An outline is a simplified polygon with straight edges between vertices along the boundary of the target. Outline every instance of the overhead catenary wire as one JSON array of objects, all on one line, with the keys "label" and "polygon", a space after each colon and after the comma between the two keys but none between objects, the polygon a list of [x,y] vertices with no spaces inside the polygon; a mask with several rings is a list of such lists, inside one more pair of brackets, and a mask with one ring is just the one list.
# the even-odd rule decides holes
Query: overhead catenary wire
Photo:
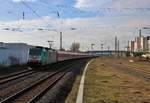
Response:
[{"label": "overhead catenary wire", "polygon": [[[22,4],[31,10],[35,15],[41,19],[42,19],[42,16],[37,13],[37,11],[32,8],[32,7],[22,0],[21,0]],[[96,27],[98,26],[93,27],[89,26],[91,27],[76,27],[79,29],[83,29],[98,28],[115,28],[112,26],[100,26]],[[130,10],[135,10],[133,9],[142,10],[150,10],[150,8],[121,8],[119,9]],[[65,5],[56,5],[54,6],[65,8],[74,8],[76,7]],[[108,11],[112,10],[116,10],[116,8],[98,8],[96,9],[105,10],[110,10]],[[40,2],[44,2],[42,3],[46,5],[49,6],[49,3],[48,2],[43,0],[39,0]],[[38,30],[43,30],[47,31],[50,29],[41,28]],[[55,12],[59,18],[58,12],[57,14],[57,9]],[[116,27],[123,28],[127,28],[127,27],[122,27],[116,26],[115,29]],[[95,12],[99,12],[97,11],[92,11]],[[46,21],[44,20],[43,20],[44,22]],[[49,23],[47,22],[46,22],[47,24]],[[128,27],[128,29],[129,28],[131,27]],[[136,28],[138,27],[133,27]],[[131,28],[133,28],[132,26]]]},{"label": "overhead catenary wire", "polygon": [[38,1],[40,2],[48,6],[49,6],[49,3],[45,1],[41,0]]},{"label": "overhead catenary wire", "polygon": [[[30,6],[22,0],[21,0],[22,4],[32,11],[37,17],[42,18],[42,16],[37,13],[36,10],[35,10]],[[56,13],[60,18],[60,14],[59,16],[58,11],[54,11],[51,13]],[[45,1],[45,3],[46,3],[46,2]]]},{"label": "overhead catenary wire", "polygon": [[[143,13],[144,11],[146,12],[150,12],[150,8],[148,7],[130,8],[132,7],[117,8],[113,7],[94,7],[94,9],[89,9],[92,8],[88,6],[80,7],[76,8],[75,6],[67,5],[54,5],[49,3],[49,1],[42,0],[38,0],[39,3],[40,1],[40,3],[45,5],[46,6],[47,4],[47,7],[54,6],[61,8],[72,9],[70,8],[75,9],[77,10],[74,10],[69,10],[70,13],[72,11],[74,14],[74,12],[79,13],[84,13],[82,14],[87,13],[96,13],[98,15],[102,13],[100,12],[109,13],[115,13],[113,12],[117,13],[115,12],[126,13],[139,12]],[[24,5],[30,9],[36,16],[41,17],[32,7],[22,0],[21,1],[23,4]],[[50,11],[53,13],[55,12],[56,14],[56,11],[52,10],[54,11]],[[85,9],[87,10],[83,10],[83,8]]]},{"label": "overhead catenary wire", "polygon": [[[93,7],[93,8],[92,10],[90,6],[78,7],[77,7],[70,5],[60,4],[56,5],[58,4],[51,4],[49,1],[39,0],[40,3],[47,7],[50,7],[51,9],[52,6],[57,8],[61,8],[59,10],[59,12],[63,12],[65,15],[67,11],[68,15],[76,14],[78,16],[93,16],[91,15],[96,16],[106,16],[104,15],[108,16],[106,15],[111,16],[118,15],[118,13],[122,15],[135,14],[135,13],[140,14],[138,13],[143,14],[145,14],[150,12],[150,8],[148,7],[138,7],[140,8],[124,7],[121,8],[117,7]],[[56,11],[55,10],[51,11],[56,13]]]},{"label": "overhead catenary wire", "polygon": [[41,16],[32,8],[26,3],[25,2],[21,0],[21,3],[33,12],[37,17],[41,18]]},{"label": "overhead catenary wire", "polygon": [[[75,12],[80,14],[80,12],[83,16],[85,14],[86,16],[86,13],[92,14],[92,13],[97,15],[97,17],[100,13],[100,16],[102,12],[107,15],[107,12],[109,15],[109,13],[113,15],[114,13],[114,16],[117,12],[120,13],[126,13],[124,14],[129,13],[137,12],[140,13],[138,12],[144,13],[144,11],[146,12],[150,12],[150,8],[147,7],[143,8],[138,7],[140,8],[126,8],[128,7],[124,8],[120,8],[106,7],[105,8],[99,7],[95,8],[97,7],[94,7],[94,10],[90,10],[89,8],[91,7],[86,6],[84,9],[86,8],[87,9],[86,11],[81,9],[80,11],[80,9],[73,6],[65,5],[52,5],[48,2],[47,1],[39,0],[39,2],[40,2],[46,6],[47,4],[47,7],[54,6],[55,6],[59,8],[71,9],[71,8],[73,9],[68,11],[74,13],[75,13]],[[38,15],[35,10],[33,10],[29,5],[25,5],[29,7],[30,7],[31,10]],[[57,10],[52,10],[51,13],[57,13]],[[59,9],[62,11],[64,11],[64,9]],[[23,3],[27,4],[24,2],[23,2]],[[70,13],[69,15],[71,15]]]},{"label": "overhead catenary wire", "polygon": [[[134,10],[138,10],[142,11],[145,10],[150,11],[150,8],[148,7],[138,7],[134,8],[130,7],[110,7],[112,6],[108,7],[95,7],[85,6],[83,7],[78,7],[78,10],[79,9],[83,9],[83,8],[87,10],[87,11],[91,11],[95,12],[92,10],[90,10],[90,8],[94,8],[95,11],[102,10],[106,10],[110,11],[113,10],[111,11],[115,10],[113,11],[122,10],[128,11],[129,9],[130,11]],[[62,5],[53,5],[53,6],[65,8],[77,8],[77,7],[68,5],[64,5],[60,4]],[[40,0],[38,1],[48,6],[51,4],[47,2],[42,0]]]},{"label": "overhead catenary wire", "polygon": [[[78,7],[78,8],[74,6],[66,5],[52,5],[54,6],[64,8],[80,9],[81,9],[81,12],[83,12],[83,10],[87,10],[84,12],[99,12],[103,11],[110,12],[118,12],[116,11],[121,12],[127,12],[131,11],[129,12],[134,11],[141,11],[141,12],[145,11],[150,12],[150,8],[148,7],[139,7],[133,8],[135,7],[131,8],[133,7],[121,7],[123,8],[119,7],[121,8],[115,7],[117,8],[113,7],[89,7],[91,6]],[[49,8],[50,4],[51,3],[41,0],[38,1],[41,2],[43,4],[48,6]],[[94,8],[95,9],[90,9],[90,8]]]},{"label": "overhead catenary wire", "polygon": [[[50,31],[51,29],[53,32],[53,29],[37,28],[38,29],[32,28],[25,28],[27,29],[20,27],[11,27],[13,28],[9,27],[5,27],[7,28],[2,28],[2,30],[6,30],[15,31],[21,31],[21,32],[25,30],[25,31],[28,30],[30,31],[35,30],[43,31],[44,30]],[[49,23],[44,20],[43,19],[42,16],[37,13],[36,10],[35,10],[29,5],[22,0],[21,1],[21,3],[35,14],[39,19],[43,20],[43,22],[47,23],[45,24],[51,24]],[[25,12],[23,12],[23,21],[25,18]]]}]

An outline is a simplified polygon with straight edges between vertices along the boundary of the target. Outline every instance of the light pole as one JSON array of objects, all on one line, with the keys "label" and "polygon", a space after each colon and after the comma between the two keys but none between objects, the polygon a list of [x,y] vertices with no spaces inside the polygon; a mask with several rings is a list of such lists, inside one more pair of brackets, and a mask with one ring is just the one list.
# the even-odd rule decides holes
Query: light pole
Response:
[{"label": "light pole", "polygon": [[60,32],[60,50],[62,50],[62,32]]},{"label": "light pole", "polygon": [[107,46],[108,54],[109,57],[111,55],[110,50],[110,46]]},{"label": "light pole", "polygon": [[103,48],[104,44],[101,44],[101,51],[103,51]]},{"label": "light pole", "polygon": [[110,46],[106,47],[108,48],[108,53],[110,50]]},{"label": "light pole", "polygon": [[104,44],[102,42],[101,47],[102,55],[103,57],[103,48]]},{"label": "light pole", "polygon": [[[59,34],[60,32],[60,50],[62,50],[62,33],[63,35],[62,31],[60,30]],[[60,20],[60,14],[57,10],[57,15]],[[61,27],[59,28],[61,29]]]},{"label": "light pole", "polygon": [[22,19],[25,20],[25,12],[22,12]]},{"label": "light pole", "polygon": [[96,44],[91,44],[91,50],[93,50],[95,45]]}]

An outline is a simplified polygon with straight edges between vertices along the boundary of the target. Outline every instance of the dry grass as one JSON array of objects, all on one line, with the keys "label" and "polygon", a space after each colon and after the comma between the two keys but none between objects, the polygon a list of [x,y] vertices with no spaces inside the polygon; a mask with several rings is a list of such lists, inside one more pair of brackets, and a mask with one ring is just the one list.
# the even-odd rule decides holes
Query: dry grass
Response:
[{"label": "dry grass", "polygon": [[[118,70],[112,67],[108,67],[104,62],[106,61],[115,62],[119,62],[117,61],[112,59],[103,58],[103,60],[99,59],[95,59],[88,68],[85,81],[84,98],[84,103],[150,103],[150,83],[148,83],[143,80],[136,77],[131,76],[131,75],[120,73],[122,72],[116,71]],[[122,60],[121,62],[124,61],[125,61],[127,60]],[[120,59],[119,61],[120,63]],[[126,63],[128,62],[124,62]],[[132,65],[131,63],[130,65]],[[72,103],[71,101],[70,103]]]},{"label": "dry grass", "polygon": [[[133,63],[130,63],[129,60],[133,58],[118,58],[114,59],[115,58],[110,58],[106,60],[108,61],[111,62],[109,61],[114,62],[120,64],[129,66],[133,67],[140,68],[150,69],[150,63],[146,63],[135,60]],[[133,60],[134,60],[135,59],[133,59]]]}]

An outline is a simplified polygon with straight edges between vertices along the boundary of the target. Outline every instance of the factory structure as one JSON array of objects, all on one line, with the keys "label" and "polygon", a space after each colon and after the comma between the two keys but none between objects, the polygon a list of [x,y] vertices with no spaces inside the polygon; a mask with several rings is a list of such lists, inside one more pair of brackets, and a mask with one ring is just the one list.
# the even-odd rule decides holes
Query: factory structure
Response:
[{"label": "factory structure", "polygon": [[128,51],[135,52],[141,52],[150,53],[150,36],[147,36],[145,37],[141,35],[141,31],[139,31],[139,36],[134,39],[136,40],[134,40],[129,43],[128,44]]},{"label": "factory structure", "polygon": [[0,65],[6,65],[6,66],[18,64],[23,64],[27,63],[28,59],[28,54],[29,50],[32,46],[29,45],[24,43],[6,43],[0,42]]}]

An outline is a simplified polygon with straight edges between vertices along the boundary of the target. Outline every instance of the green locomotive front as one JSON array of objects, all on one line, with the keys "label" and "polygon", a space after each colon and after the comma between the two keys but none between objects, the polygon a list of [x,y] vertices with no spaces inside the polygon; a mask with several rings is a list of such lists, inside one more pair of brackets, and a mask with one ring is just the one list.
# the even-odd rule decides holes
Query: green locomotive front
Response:
[{"label": "green locomotive front", "polygon": [[36,48],[31,48],[29,52],[29,55],[28,64],[34,65],[39,64],[39,65],[43,65],[47,64],[48,58],[47,59],[48,55],[48,50],[44,49],[46,48],[38,47],[34,47]]}]

